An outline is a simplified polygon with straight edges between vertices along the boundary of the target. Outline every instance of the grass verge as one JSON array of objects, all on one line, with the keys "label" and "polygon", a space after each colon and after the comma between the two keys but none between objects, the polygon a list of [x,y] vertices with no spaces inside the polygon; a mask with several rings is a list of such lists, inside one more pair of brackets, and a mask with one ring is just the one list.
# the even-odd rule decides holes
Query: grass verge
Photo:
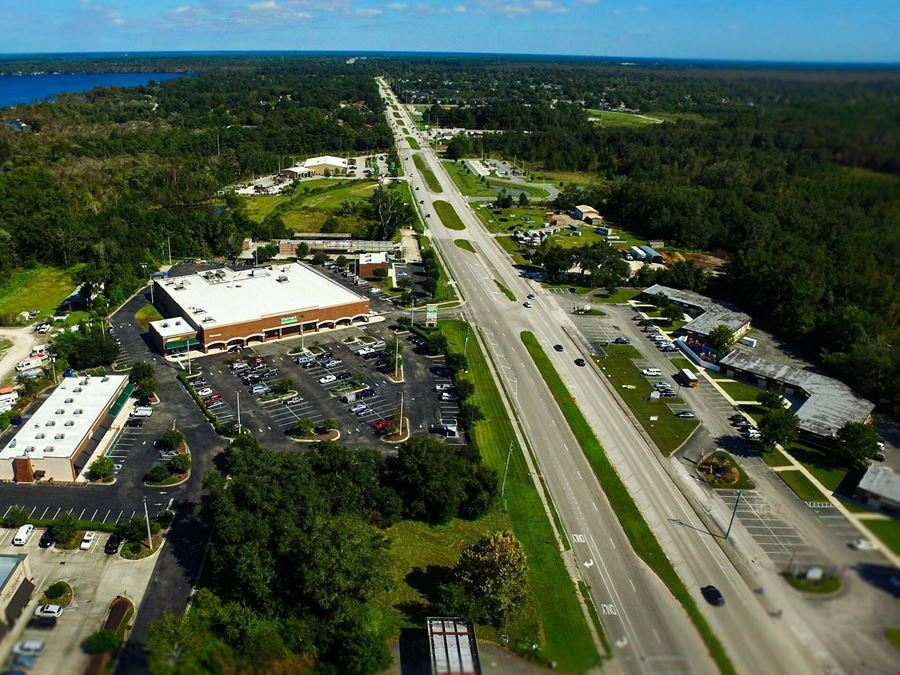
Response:
[{"label": "grass verge", "polygon": [[414,155],[413,158],[417,169],[421,172],[428,187],[433,193],[442,193],[443,191],[441,186],[432,170],[427,165],[421,155]]},{"label": "grass verge", "polygon": [[720,381],[719,385],[734,401],[748,401],[755,402],[758,396],[764,389],[744,382],[734,381]]},{"label": "grass verge", "polygon": [[162,319],[163,317],[154,305],[149,303],[145,305],[135,313],[135,318],[136,320],[143,330],[147,330],[150,322]]},{"label": "grass verge", "polygon": [[462,222],[458,214],[450,203],[442,200],[438,200],[434,202],[435,211],[442,222],[449,229],[460,231],[465,229],[465,226]]},{"label": "grass verge", "polygon": [[649,398],[651,387],[646,377],[642,375],[631,359],[642,357],[639,351],[628,345],[610,345],[605,349],[607,356],[594,358],[626,404],[662,453],[667,457],[684,443],[699,423],[696,419],[676,418],[669,405],[682,403],[681,398],[661,399],[653,400]]},{"label": "grass verge", "polygon": [[[558,670],[567,672],[584,671],[599,664],[599,660],[587,623],[578,601],[577,591],[564,566],[555,537],[532,478],[484,354],[476,340],[469,339],[466,352],[469,368],[466,376],[476,386],[472,401],[482,410],[486,419],[477,424],[472,434],[485,464],[502,476],[508,455],[510,460],[502,503],[499,507],[525,548],[529,571],[529,580],[538,623],[533,636],[542,649],[542,656],[548,661],[556,661]],[[444,320],[439,322],[441,330],[447,337],[451,351],[462,353],[466,343],[466,322]]]},{"label": "grass verge", "polygon": [[469,240],[461,239],[457,239],[453,241],[457,247],[470,252],[477,253],[473,245]]},{"label": "grass verge", "polygon": [[770,452],[762,452],[761,457],[766,465],[773,467],[777,467],[790,466],[791,464],[790,460],[780,451],[775,450]]},{"label": "grass verge", "polygon": [[516,302],[516,298],[512,291],[508,288],[502,283],[498,280],[494,279],[495,283],[501,292],[512,302]]},{"label": "grass verge", "polygon": [[405,139],[413,150],[420,150],[420,145],[416,139],[406,134]]},{"label": "grass verge", "polygon": [[76,284],[74,278],[77,268],[66,270],[39,265],[26,269],[19,270],[6,274],[0,289],[0,319],[6,324],[13,324],[18,314],[24,311],[36,310],[44,317],[53,315],[59,306],[75,288]]},{"label": "grass verge", "polygon": [[866,519],[862,521],[867,528],[886,546],[896,555],[900,555],[900,521],[892,520],[872,520]]},{"label": "grass verge", "polygon": [[522,333],[521,338],[530,354],[591,465],[608,499],[635,551],[666,585],[688,614],[722,673],[736,673],[735,669],[723,646],[714,633],[668,559],[609,460],[593,431],[533,334],[527,331]]},{"label": "grass verge", "polygon": [[788,453],[807,468],[826,488],[832,491],[836,491],[846,476],[848,470],[836,456],[821,449],[809,446],[799,442],[793,442],[785,448]]},{"label": "grass verge", "polygon": [[795,493],[802,500],[808,502],[822,502],[826,501],[825,495],[799,470],[778,471],[777,474]]},{"label": "grass verge", "polygon": [[895,627],[886,629],[885,633],[887,638],[892,645],[900,651],[900,628]]}]

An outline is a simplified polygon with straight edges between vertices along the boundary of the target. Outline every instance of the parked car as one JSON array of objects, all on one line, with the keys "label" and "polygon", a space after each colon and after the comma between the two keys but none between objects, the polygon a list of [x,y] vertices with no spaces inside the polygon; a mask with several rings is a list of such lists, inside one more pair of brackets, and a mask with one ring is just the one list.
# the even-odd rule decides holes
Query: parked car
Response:
[{"label": "parked car", "polygon": [[173,459],[180,453],[172,450],[168,450],[166,451],[161,451],[159,454],[159,458],[164,461],[169,461]]},{"label": "parked car", "polygon": [[446,383],[441,383],[443,384],[436,384],[434,390],[438,392],[448,391],[452,389],[454,385]]},{"label": "parked car", "polygon": [[328,384],[336,381],[337,378],[333,375],[329,374],[319,379],[319,383],[322,384]]},{"label": "parked car", "polygon": [[323,364],[325,368],[333,368],[342,365],[342,361],[338,359],[332,359]]},{"label": "parked car", "polygon": [[243,347],[239,345],[233,345],[228,348],[228,353],[232,353],[241,352],[243,349]]},{"label": "parked car", "polygon": [[104,548],[104,552],[109,555],[113,555],[117,553],[119,549],[121,542],[121,536],[117,533],[112,533],[109,538],[108,538]]},{"label": "parked car", "polygon": [[523,303],[523,306],[526,308],[530,308],[532,307],[532,303],[529,301],[527,301]]},{"label": "parked car", "polygon": [[358,398],[367,398],[375,396],[377,394],[376,390],[369,388],[358,393]]},{"label": "parked car", "polygon": [[301,367],[305,369],[316,368],[319,364],[314,361],[309,361],[302,364]]},{"label": "parked car", "polygon": [[208,406],[209,404],[213,403],[222,399],[222,395],[217,392],[210,395],[203,399],[203,403]]},{"label": "parked car", "polygon": [[224,401],[218,400],[220,401],[215,401],[206,406],[208,409],[213,410],[223,407],[225,405]]},{"label": "parked car", "polygon": [[131,418],[126,421],[125,426],[133,428],[141,428],[143,425],[143,420],[136,418]]},{"label": "parked car", "polygon": [[621,344],[625,345],[630,344],[630,340],[628,338],[622,337],[617,337],[614,341],[615,344]]},{"label": "parked car", "polygon": [[675,413],[676,417],[684,419],[691,419],[695,418],[695,414],[691,411],[687,410],[683,410]]},{"label": "parked car", "polygon": [[38,544],[40,548],[49,548],[54,542],[54,538],[50,529],[48,527],[42,534],[39,540]]},{"label": "parked car", "polygon": [[379,432],[389,429],[393,422],[389,419],[380,419],[373,423],[372,426],[374,430]]},{"label": "parked car", "polygon": [[37,606],[34,612],[34,617],[48,617],[59,618],[63,612],[63,607],[59,605],[49,604]]},{"label": "parked car", "polygon": [[368,406],[363,403],[359,403],[352,405],[349,409],[349,411],[354,414],[360,414],[368,410]]},{"label": "parked car", "polygon": [[79,547],[80,549],[86,551],[90,549],[94,540],[96,536],[96,533],[92,531],[89,531],[84,534]]},{"label": "parked car", "polygon": [[863,551],[873,551],[877,548],[869,539],[863,538],[852,540],[849,545],[853,549]]},{"label": "parked car", "polygon": [[45,643],[41,640],[24,640],[15,644],[13,648],[13,653],[17,655],[28,656],[38,656],[43,652]]},{"label": "parked car", "polygon": [[711,604],[715,606],[721,606],[725,604],[725,600],[721,592],[715,586],[709,585],[701,588],[701,593],[706,600]]},{"label": "parked car", "polygon": [[209,396],[213,394],[214,392],[215,391],[211,388],[207,387],[201,389],[196,392],[198,396],[203,397]]},{"label": "parked car", "polygon": [[265,393],[269,391],[269,387],[264,384],[260,383],[252,386],[250,392],[252,395],[261,394]]},{"label": "parked car", "polygon": [[452,392],[446,391],[441,393],[440,400],[445,401],[454,402],[459,400],[459,396]]},{"label": "parked car", "polygon": [[27,624],[27,628],[39,630],[50,630],[56,627],[58,619],[54,617],[33,617]]},{"label": "parked car", "polygon": [[299,396],[294,396],[290,398],[285,400],[284,399],[284,404],[287,405],[292,405],[297,404],[303,402],[303,398]]}]

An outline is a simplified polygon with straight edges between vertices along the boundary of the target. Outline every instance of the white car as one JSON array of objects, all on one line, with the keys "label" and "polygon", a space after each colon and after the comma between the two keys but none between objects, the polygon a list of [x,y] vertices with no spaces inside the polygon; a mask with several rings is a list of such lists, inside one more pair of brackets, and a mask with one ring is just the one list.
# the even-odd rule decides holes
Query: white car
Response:
[{"label": "white car", "polygon": [[367,405],[363,403],[357,403],[350,407],[349,411],[354,414],[360,414],[364,412],[368,409]]},{"label": "white car", "polygon": [[856,550],[867,551],[871,551],[876,550],[877,547],[869,540],[865,538],[860,538],[850,542],[850,547]]},{"label": "white car", "polygon": [[80,544],[79,549],[85,551],[89,550],[96,536],[96,533],[92,531],[87,531],[84,535]]},{"label": "white car", "polygon": [[204,387],[206,388],[201,389],[196,392],[198,396],[203,397],[209,396],[213,394],[213,389],[209,387]]},{"label": "white car", "polygon": [[447,391],[452,389],[452,385],[450,384],[436,384],[434,390],[438,392]]},{"label": "white car", "polygon": [[440,397],[442,401],[448,401],[453,402],[459,400],[459,396],[454,393],[448,392],[443,392]]},{"label": "white car", "polygon": [[19,642],[13,647],[13,651],[16,655],[27,656],[39,656],[43,651],[45,642],[41,640],[25,640]]},{"label": "white car", "polygon": [[63,608],[59,605],[48,604],[39,606],[35,609],[34,616],[37,617],[46,617],[59,618],[63,612]]},{"label": "white car", "polygon": [[336,377],[331,374],[329,374],[319,379],[319,383],[322,384],[328,384],[333,382],[336,381]]}]

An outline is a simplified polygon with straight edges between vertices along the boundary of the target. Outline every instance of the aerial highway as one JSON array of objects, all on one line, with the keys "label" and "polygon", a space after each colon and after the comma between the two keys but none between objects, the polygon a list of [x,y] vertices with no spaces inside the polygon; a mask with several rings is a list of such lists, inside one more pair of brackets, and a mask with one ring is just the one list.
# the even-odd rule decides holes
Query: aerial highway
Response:
[{"label": "aerial highway", "polygon": [[[638,431],[591,363],[581,368],[573,362],[583,348],[568,314],[534,282],[523,278],[469,206],[410,117],[383,80],[379,81],[382,95],[400,108],[404,123],[422,147],[414,151],[394,124],[398,151],[431,236],[465,298],[465,313],[480,329],[523,431],[534,453],[569,540],[582,578],[587,582],[620,666],[630,672],[715,672],[715,666],[692,623],[669,591],[635,554],[577,441],[519,337],[525,329],[535,334],[580,407],[672,563],[740,672],[818,672],[836,666],[833,658],[802,621],[791,621],[792,609],[752,589],[766,588],[770,581],[773,595],[780,591],[779,581],[756,571],[738,568],[709,531],[708,520],[724,514],[700,517],[681,476],[673,475],[678,469],[664,462]],[[432,205],[437,199],[451,203],[465,226],[463,232],[443,227]],[[432,194],[411,158],[418,153],[438,179],[443,191]],[[698,590],[709,583],[719,587],[727,601],[723,607],[710,607]],[[468,239],[477,251],[476,256],[454,245],[454,239]],[[748,536],[737,527],[731,534],[737,551]],[[513,303],[498,289],[495,279],[511,290],[518,300]],[[522,304],[528,294],[537,295],[533,307],[527,310]],[[564,344],[563,353],[552,350],[553,344]],[[743,551],[753,554],[750,542]]]}]

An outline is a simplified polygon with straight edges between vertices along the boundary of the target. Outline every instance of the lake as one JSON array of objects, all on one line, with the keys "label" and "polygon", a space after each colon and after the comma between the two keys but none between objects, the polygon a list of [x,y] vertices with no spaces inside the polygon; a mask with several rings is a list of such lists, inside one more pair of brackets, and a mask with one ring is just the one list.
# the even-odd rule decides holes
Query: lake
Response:
[{"label": "lake", "polygon": [[23,103],[38,102],[64,92],[70,93],[86,91],[99,86],[131,87],[143,85],[153,80],[160,81],[186,76],[186,73],[84,73],[80,74],[0,75],[0,108]]}]

